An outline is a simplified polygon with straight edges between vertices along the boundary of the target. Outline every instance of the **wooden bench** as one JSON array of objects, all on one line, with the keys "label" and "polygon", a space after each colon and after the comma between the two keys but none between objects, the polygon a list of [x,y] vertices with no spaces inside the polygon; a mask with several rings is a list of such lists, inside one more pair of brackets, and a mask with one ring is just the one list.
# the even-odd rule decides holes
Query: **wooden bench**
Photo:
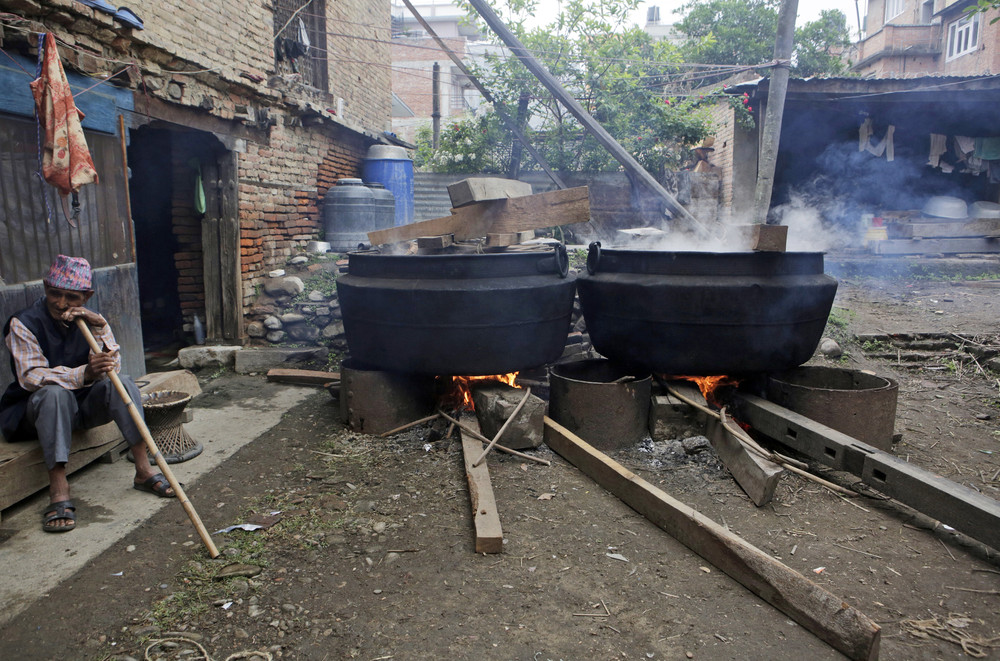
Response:
[{"label": "wooden bench", "polygon": [[[9,442],[0,440],[0,511],[48,487],[48,473],[41,449],[36,440]],[[129,448],[114,422],[91,429],[74,432],[71,453],[66,472],[70,474],[98,459],[109,463],[119,460]],[[188,369],[148,374],[137,380],[142,394],[165,390],[179,390],[195,396],[201,392],[197,379]]]}]

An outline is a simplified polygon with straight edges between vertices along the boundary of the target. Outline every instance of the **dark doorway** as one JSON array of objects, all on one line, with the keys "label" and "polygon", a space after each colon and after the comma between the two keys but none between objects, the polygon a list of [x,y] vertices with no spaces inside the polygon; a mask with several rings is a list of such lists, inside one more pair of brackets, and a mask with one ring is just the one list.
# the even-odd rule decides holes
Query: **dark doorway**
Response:
[{"label": "dark doorway", "polygon": [[169,351],[183,341],[183,319],[180,305],[178,274],[175,264],[177,241],[173,229],[173,201],[175,196],[172,172],[173,140],[171,131],[146,127],[132,131],[128,154],[130,181],[131,211],[135,230],[139,288],[141,300],[141,322],[146,354]]}]

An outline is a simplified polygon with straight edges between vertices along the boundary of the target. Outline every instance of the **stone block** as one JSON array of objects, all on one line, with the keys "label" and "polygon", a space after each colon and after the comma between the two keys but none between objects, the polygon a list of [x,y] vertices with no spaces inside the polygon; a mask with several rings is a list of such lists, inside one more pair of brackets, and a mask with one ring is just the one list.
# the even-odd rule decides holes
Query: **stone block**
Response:
[{"label": "stone block", "polygon": [[[524,396],[524,390],[497,383],[486,383],[473,386],[472,393],[477,416],[482,434],[491,440],[507,420]],[[542,442],[544,426],[543,420],[546,410],[546,403],[533,393],[506,430],[499,443],[513,449],[537,448]]]},{"label": "stone block", "polygon": [[181,349],[178,353],[179,364],[186,369],[198,369],[206,367],[230,367],[234,365],[236,354],[241,351],[241,346],[231,346],[220,345],[216,346],[192,346]]},{"label": "stone block", "polygon": [[245,348],[236,355],[235,371],[239,373],[261,373],[275,367],[288,367],[317,360],[326,361],[327,357],[327,349],[323,347],[305,348],[263,347]]}]

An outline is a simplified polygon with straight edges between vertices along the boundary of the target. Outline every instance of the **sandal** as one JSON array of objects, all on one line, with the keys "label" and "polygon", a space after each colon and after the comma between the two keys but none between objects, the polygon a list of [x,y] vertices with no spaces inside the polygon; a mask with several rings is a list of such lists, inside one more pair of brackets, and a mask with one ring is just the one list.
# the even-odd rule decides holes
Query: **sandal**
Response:
[{"label": "sandal", "polygon": [[134,489],[150,493],[163,498],[172,498],[176,497],[176,493],[167,493],[171,487],[165,476],[161,473],[156,473],[141,483],[133,483]]},{"label": "sandal", "polygon": [[[44,531],[53,533],[66,532],[73,530],[76,525],[75,506],[71,500],[58,501],[50,504],[43,514],[43,522],[42,527]],[[62,520],[69,522],[63,525],[54,525],[54,522]]]}]

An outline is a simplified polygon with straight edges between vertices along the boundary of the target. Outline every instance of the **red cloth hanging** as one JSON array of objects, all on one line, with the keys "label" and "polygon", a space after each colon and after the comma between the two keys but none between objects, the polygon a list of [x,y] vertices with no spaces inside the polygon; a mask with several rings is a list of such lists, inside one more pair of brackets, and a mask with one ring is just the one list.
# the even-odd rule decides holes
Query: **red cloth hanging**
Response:
[{"label": "red cloth hanging", "polygon": [[35,105],[36,115],[44,131],[44,138],[42,142],[42,175],[46,181],[56,187],[63,196],[78,191],[81,185],[98,182],[98,175],[88,148],[81,124],[84,114],[77,109],[71,90],[58,54],[53,33],[46,33],[42,53],[42,61],[39,77],[30,83]]}]

